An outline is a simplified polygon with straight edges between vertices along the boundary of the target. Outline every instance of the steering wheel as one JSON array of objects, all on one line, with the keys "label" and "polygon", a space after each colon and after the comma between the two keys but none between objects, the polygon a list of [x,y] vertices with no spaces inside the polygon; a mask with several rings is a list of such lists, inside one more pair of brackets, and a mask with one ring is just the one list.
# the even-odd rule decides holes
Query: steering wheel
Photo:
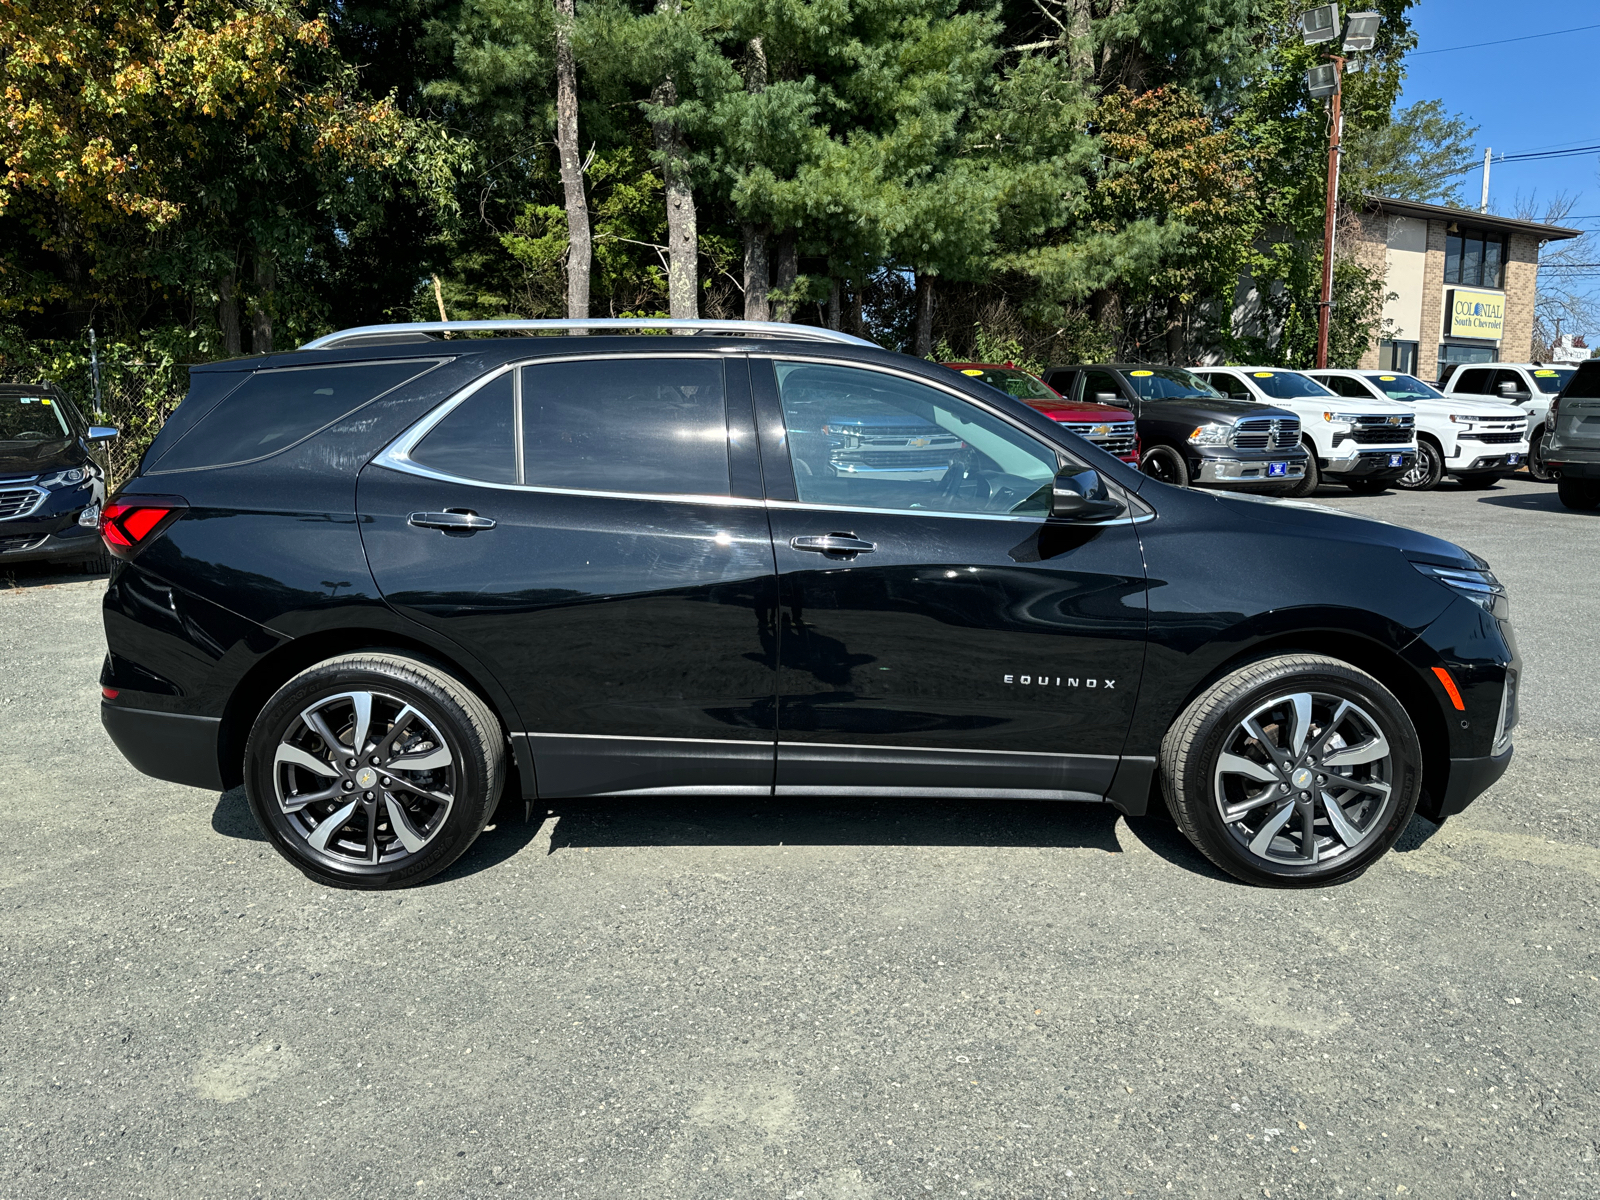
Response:
[{"label": "steering wheel", "polygon": [[972,471],[975,461],[973,450],[967,449],[957,453],[953,458],[950,466],[940,483],[937,495],[940,500],[947,504],[954,504],[970,477],[982,488],[983,496],[979,498],[987,500],[990,490],[986,481]]}]

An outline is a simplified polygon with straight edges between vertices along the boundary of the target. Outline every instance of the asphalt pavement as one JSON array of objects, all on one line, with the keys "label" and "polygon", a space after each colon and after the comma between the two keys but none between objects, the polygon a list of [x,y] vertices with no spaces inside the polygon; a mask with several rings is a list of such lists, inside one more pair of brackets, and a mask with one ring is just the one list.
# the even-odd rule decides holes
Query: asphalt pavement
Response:
[{"label": "asphalt pavement", "polygon": [[638,1197],[857,1200],[911,1197],[1593,1197],[1599,1193],[1600,825],[1599,516],[1566,512],[1551,488],[1516,479],[1489,491],[1360,497],[1326,486],[1315,500],[1445,536],[1484,556],[1508,585],[1526,669],[1517,757],[1501,783],[1442,829],[1418,820],[1397,851],[1345,886],[1307,893],[1250,889],[1216,873],[1163,821],[1077,805],[773,799],[562,802],[528,822],[511,806],[462,862],[426,887],[388,895],[334,891],[307,882],[264,844],[238,791],[219,795],[147,779],[130,769],[102,733],[97,712],[103,582],[17,567],[0,590],[0,1197]]}]

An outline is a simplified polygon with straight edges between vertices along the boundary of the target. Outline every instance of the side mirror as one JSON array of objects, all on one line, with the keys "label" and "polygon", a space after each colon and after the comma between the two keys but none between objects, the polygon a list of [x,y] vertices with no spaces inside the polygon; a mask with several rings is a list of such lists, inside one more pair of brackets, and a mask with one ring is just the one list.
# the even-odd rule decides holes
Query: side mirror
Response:
[{"label": "side mirror", "polygon": [[107,441],[120,436],[120,430],[114,427],[106,426],[90,426],[87,435],[89,441]]},{"label": "side mirror", "polygon": [[1112,392],[1103,391],[1095,393],[1094,402],[1112,406],[1121,406],[1124,402],[1121,396]]},{"label": "side mirror", "polygon": [[1531,394],[1520,389],[1514,382],[1504,382],[1498,385],[1498,392],[1502,398],[1513,401],[1529,399]]},{"label": "side mirror", "polygon": [[1110,496],[1104,481],[1095,470],[1073,466],[1061,471],[1054,480],[1050,516],[1076,520],[1099,520],[1119,515],[1123,510],[1122,504]]}]

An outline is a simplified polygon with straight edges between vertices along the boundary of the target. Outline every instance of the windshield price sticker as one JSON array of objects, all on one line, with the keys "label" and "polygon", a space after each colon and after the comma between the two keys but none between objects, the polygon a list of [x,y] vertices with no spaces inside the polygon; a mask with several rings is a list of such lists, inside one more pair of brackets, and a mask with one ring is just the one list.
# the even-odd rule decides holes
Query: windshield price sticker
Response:
[{"label": "windshield price sticker", "polygon": [[1153,372],[1149,370],[1137,370],[1129,372],[1129,374],[1134,377],[1149,377],[1153,375]]},{"label": "windshield price sticker", "polygon": [[1380,382],[1393,382],[1396,380],[1396,376],[1390,375],[1384,375],[1379,377]]},{"label": "windshield price sticker", "polygon": [[963,369],[961,373],[968,376],[981,376],[984,372],[979,369]]},{"label": "windshield price sticker", "polygon": [[1536,370],[1532,373],[1537,377],[1556,377],[1558,374],[1557,370],[1543,369],[1541,370]]},{"label": "windshield price sticker", "polygon": [[1272,378],[1273,372],[1259,371],[1253,373],[1253,377],[1258,378]]}]

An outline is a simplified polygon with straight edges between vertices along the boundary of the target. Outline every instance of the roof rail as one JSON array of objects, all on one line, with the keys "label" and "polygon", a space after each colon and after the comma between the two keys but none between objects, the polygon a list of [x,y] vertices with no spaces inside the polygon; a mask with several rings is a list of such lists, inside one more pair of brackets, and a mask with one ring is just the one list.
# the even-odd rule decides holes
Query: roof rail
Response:
[{"label": "roof rail", "polygon": [[[323,349],[358,341],[374,344],[386,335],[438,335],[447,333],[510,332],[537,332],[571,330],[668,330],[689,333],[727,334],[841,343],[878,348],[874,343],[839,331],[813,326],[773,322],[654,318],[594,318],[590,319],[484,320],[397,323],[362,326],[342,330],[317,338],[302,345],[301,350]],[[395,340],[421,340],[414,337]]]}]

